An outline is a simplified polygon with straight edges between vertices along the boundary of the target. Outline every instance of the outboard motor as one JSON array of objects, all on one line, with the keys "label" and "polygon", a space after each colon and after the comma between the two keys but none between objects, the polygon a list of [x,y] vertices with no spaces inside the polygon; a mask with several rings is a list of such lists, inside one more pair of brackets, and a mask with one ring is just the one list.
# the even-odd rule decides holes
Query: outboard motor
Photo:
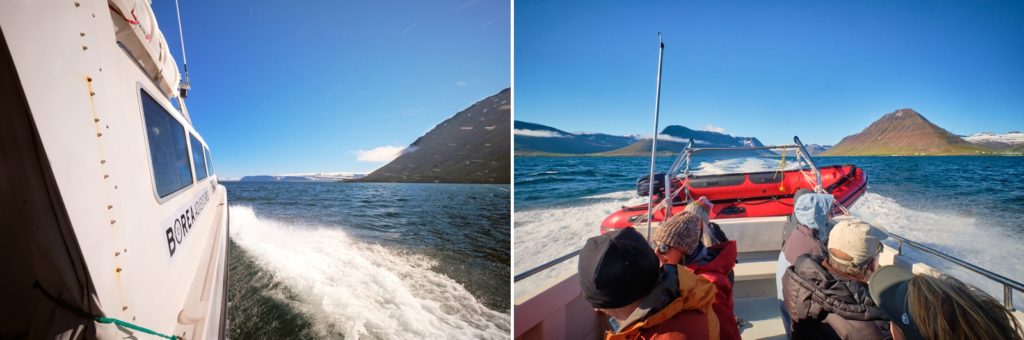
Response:
[{"label": "outboard motor", "polygon": [[[660,201],[666,196],[665,191],[665,173],[656,173],[654,176],[654,196],[656,201]],[[637,192],[640,197],[648,197],[650,194],[650,183],[649,176],[642,176],[637,181]]]}]

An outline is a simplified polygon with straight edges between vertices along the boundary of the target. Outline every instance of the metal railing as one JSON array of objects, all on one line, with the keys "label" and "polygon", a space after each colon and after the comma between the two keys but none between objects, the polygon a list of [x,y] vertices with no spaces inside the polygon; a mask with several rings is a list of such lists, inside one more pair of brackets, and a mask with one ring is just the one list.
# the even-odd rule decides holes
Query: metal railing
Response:
[{"label": "metal railing", "polygon": [[519,281],[556,265],[572,258],[576,256],[581,252],[582,248],[581,248],[562,256],[544,263],[538,266],[521,273],[514,276],[514,282],[519,282]]},{"label": "metal railing", "polygon": [[1015,309],[1013,305],[1013,290],[1020,292],[1024,292],[1024,284],[957,258],[951,256],[938,250],[916,242],[896,234],[888,233],[889,236],[897,241],[898,245],[897,250],[897,255],[903,255],[903,245],[905,244],[924,252],[948,261],[981,275],[1002,285],[1003,287],[1003,306],[1012,311]]},{"label": "metal railing", "polygon": [[[798,164],[806,164],[815,176],[816,184],[815,191],[820,191],[822,187],[821,182],[822,180],[820,172],[798,136],[793,136],[794,144],[740,147],[716,147],[694,148],[692,139],[680,154],[666,175],[666,183],[670,180],[674,173],[679,171],[679,166],[684,164],[683,171],[683,177],[688,178],[690,174],[690,169],[692,156],[700,152],[715,151],[728,151],[732,152],[739,151],[772,150],[779,150],[796,149],[796,159]],[[689,190],[684,193],[689,197]]]}]

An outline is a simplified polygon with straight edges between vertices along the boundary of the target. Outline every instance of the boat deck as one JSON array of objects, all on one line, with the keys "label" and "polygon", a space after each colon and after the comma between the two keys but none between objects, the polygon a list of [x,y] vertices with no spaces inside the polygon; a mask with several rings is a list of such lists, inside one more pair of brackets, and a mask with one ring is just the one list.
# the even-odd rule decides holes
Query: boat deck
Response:
[{"label": "boat deck", "polygon": [[778,300],[774,297],[761,297],[759,298],[734,299],[734,311],[738,319],[741,319],[746,322],[740,325],[741,337],[744,339],[787,339],[783,326],[782,320],[779,313]]},{"label": "boat deck", "polygon": [[734,270],[735,274],[734,295],[734,312],[737,318],[742,320],[740,328],[742,339],[782,339],[786,338],[776,296],[775,283],[775,274],[779,251],[763,251],[739,253],[738,262]]}]

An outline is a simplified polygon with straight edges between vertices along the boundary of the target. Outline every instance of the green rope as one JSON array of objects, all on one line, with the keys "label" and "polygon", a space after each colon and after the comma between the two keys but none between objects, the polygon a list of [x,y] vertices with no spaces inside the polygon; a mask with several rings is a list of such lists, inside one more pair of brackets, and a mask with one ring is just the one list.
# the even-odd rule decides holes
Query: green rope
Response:
[{"label": "green rope", "polygon": [[175,335],[167,335],[153,331],[149,329],[139,326],[114,318],[99,317],[95,319],[98,323],[109,324],[113,324],[135,330],[153,335],[172,340],[176,340],[181,339]]},{"label": "green rope", "polygon": [[94,317],[91,313],[87,312],[76,306],[66,302],[50,293],[37,280],[33,282],[33,288],[39,290],[43,295],[57,306],[65,309],[85,319],[94,319],[97,323],[111,324],[143,332],[149,334],[172,340],[181,340],[181,338],[175,335],[170,336],[114,318],[100,317]]}]

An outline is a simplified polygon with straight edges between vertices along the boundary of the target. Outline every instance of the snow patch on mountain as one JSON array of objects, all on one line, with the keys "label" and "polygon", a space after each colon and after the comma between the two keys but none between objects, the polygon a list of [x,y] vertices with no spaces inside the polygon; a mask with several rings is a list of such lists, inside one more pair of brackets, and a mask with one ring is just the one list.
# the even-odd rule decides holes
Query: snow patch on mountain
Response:
[{"label": "snow patch on mountain", "polygon": [[1010,144],[1024,144],[1024,133],[1015,131],[1004,134],[996,134],[989,132],[985,132],[963,137],[963,139],[973,143],[981,143],[994,142]]}]

